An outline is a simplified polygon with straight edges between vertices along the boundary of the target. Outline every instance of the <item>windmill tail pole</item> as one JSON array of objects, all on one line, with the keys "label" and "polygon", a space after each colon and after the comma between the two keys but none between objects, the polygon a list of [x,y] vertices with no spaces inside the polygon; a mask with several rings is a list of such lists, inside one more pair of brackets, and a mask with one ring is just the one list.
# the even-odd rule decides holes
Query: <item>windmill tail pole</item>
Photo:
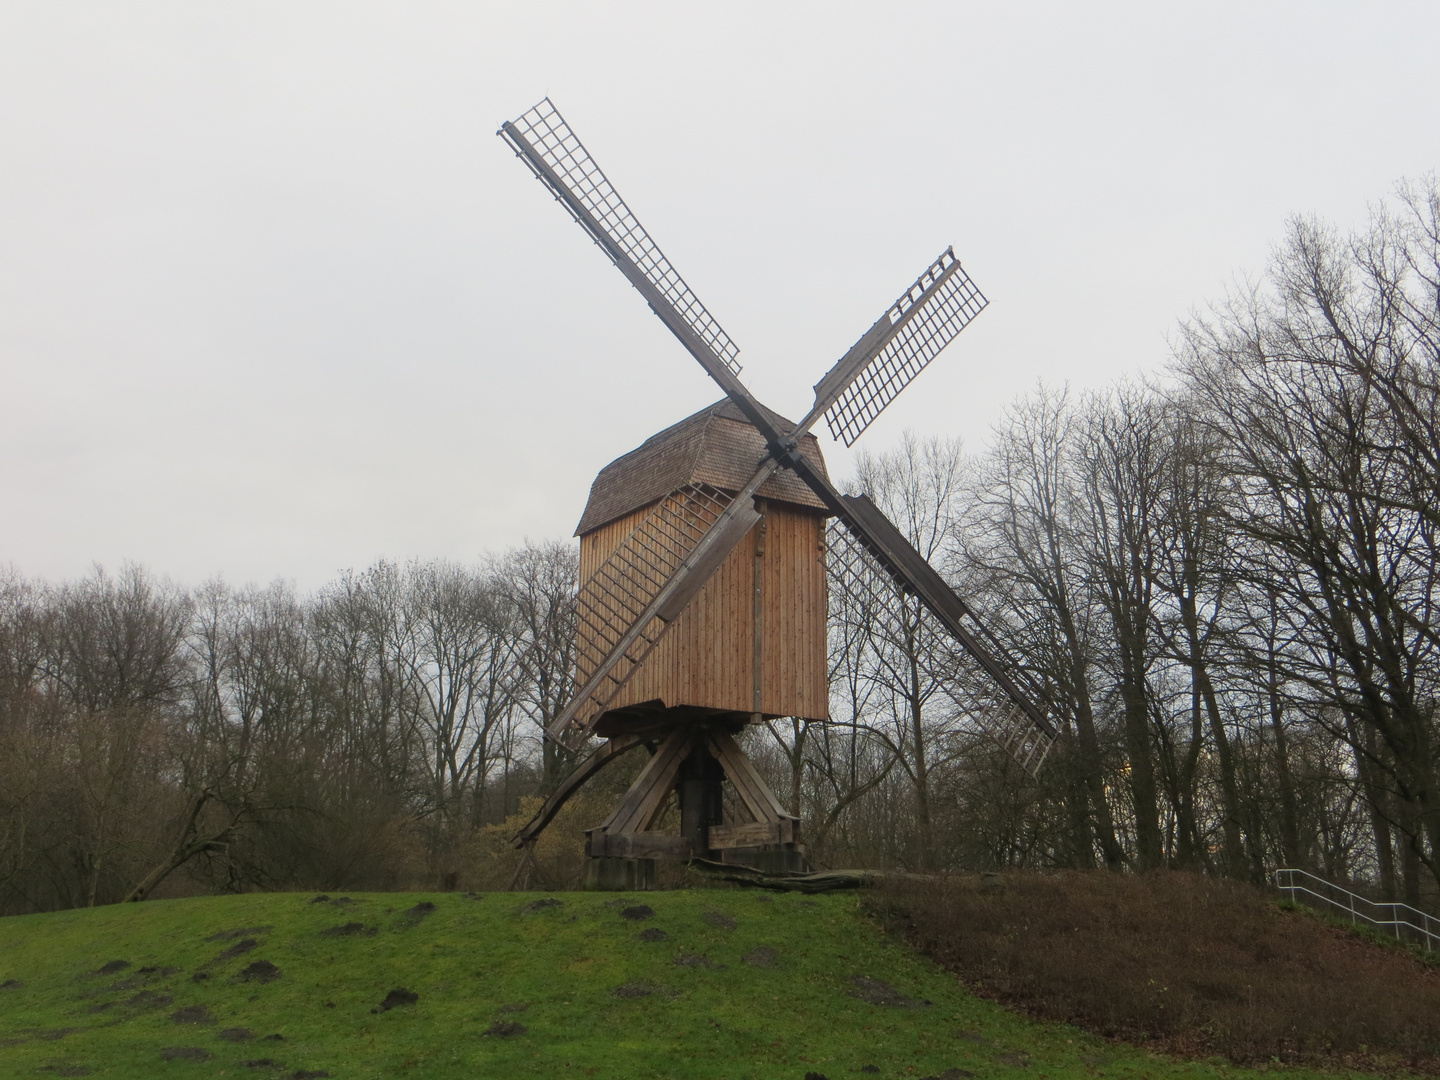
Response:
[{"label": "windmill tail pole", "polygon": [[686,864],[689,871],[710,879],[727,881],[739,885],[777,891],[792,891],[810,894],[877,886],[886,875],[870,870],[834,870],[806,874],[798,873],[767,873],[745,865],[717,862],[701,858],[693,858]]}]

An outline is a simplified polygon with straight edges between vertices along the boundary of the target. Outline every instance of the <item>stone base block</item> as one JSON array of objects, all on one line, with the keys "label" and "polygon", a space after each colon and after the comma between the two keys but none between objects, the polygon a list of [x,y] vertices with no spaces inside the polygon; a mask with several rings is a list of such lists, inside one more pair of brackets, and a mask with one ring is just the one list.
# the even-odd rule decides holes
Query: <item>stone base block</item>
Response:
[{"label": "stone base block", "polygon": [[649,891],[655,889],[655,860],[646,858],[591,857],[586,860],[582,885],[582,889],[594,891]]}]

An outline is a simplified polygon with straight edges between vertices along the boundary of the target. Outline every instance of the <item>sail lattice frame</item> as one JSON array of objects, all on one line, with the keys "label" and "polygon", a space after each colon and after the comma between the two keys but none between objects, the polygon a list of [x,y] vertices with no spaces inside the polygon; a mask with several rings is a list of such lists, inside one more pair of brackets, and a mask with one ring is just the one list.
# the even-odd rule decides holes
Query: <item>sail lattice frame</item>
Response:
[{"label": "sail lattice frame", "polygon": [[[500,130],[533,172],[553,190],[557,180],[582,209],[579,213],[569,200],[555,193],[579,224],[598,241],[601,233],[624,253],[734,375],[740,373],[739,350],[651,238],[548,97]],[[512,130],[523,137],[555,175],[550,177],[533,165],[513,139]]]},{"label": "sail lattice frame", "polygon": [[851,446],[888,405],[989,303],[958,263],[950,248],[887,310],[891,325],[903,319],[936,280],[950,270],[949,276],[906,324],[864,368],[824,415],[833,437]]}]

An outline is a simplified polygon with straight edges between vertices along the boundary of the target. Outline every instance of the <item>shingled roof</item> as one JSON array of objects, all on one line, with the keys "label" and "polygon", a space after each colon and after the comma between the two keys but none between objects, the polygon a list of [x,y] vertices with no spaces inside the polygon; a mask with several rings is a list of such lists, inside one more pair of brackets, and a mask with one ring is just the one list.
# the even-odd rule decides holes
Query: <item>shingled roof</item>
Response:
[{"label": "shingled roof", "polygon": [[[604,467],[593,483],[576,535],[582,535],[654,502],[690,483],[703,483],[734,492],[745,485],[766,453],[764,438],[727,397],[649,438],[639,447]],[[824,510],[824,505],[796,474],[783,469],[760,486],[758,497]],[[808,434],[801,439],[800,451],[821,473],[828,476],[815,436]],[[768,417],[781,429],[793,427],[793,423],[767,410]]]}]

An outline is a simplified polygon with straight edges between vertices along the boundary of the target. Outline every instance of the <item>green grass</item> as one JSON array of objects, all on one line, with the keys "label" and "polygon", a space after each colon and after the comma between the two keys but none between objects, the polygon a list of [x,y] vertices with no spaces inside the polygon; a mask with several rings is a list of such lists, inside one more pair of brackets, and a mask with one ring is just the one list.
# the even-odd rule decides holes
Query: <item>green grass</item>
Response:
[{"label": "green grass", "polygon": [[[1244,1078],[1259,1074],[1218,1062],[1175,1062],[1094,1038],[1065,1025],[1032,1022],[971,994],[938,967],[877,931],[852,894],[817,897],[698,890],[626,895],[558,893],[559,905],[527,911],[540,894],[367,894],[341,909],[305,894],[265,894],[166,901],[0,919],[0,983],[21,982],[0,990],[0,1076],[87,1075],[118,1078],[291,1076],[306,1069],[339,1077],[751,1077],[860,1076],[923,1077],[958,1068],[986,1078]],[[915,1002],[907,1007],[871,1003],[856,996],[855,975],[880,980]],[[374,1012],[388,991],[401,986],[419,994],[416,1004]],[[242,980],[243,969],[261,959],[281,969],[269,983]],[[171,1014],[196,1004],[208,1010],[211,1023],[178,1023]],[[357,921],[376,933],[325,937],[322,930]],[[163,1060],[162,1049],[202,1049],[208,1060]],[[648,997],[617,998],[615,988],[639,982],[654,988]],[[259,944],[246,954],[219,960],[221,952],[246,936]],[[627,921],[620,909],[640,903],[654,908],[652,919]],[[757,966],[744,958],[763,946],[775,950],[774,966]],[[485,1034],[496,1022],[523,1024],[525,1032],[505,1037]],[[226,1042],[221,1030],[244,1027],[254,1033],[250,1042]],[[701,955],[717,966],[679,966],[681,955]],[[427,900],[436,911],[418,920],[404,912]],[[217,933],[261,926],[238,939],[211,940]],[[131,965],[109,975],[94,972],[115,959]],[[664,929],[666,941],[641,941],[642,930]]]}]

